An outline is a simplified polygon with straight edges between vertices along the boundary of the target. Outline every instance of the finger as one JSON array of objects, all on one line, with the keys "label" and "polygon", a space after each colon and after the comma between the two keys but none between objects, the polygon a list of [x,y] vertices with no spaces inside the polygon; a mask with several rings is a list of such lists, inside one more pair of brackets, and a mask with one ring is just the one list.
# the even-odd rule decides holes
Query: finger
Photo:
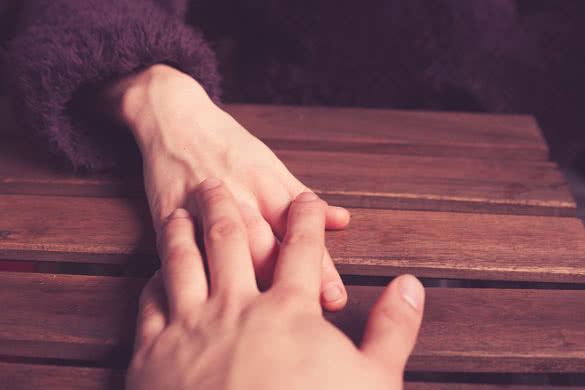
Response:
[{"label": "finger", "polygon": [[362,352],[382,364],[388,369],[401,374],[414,347],[422,319],[425,296],[424,287],[413,275],[403,275],[393,280],[384,291],[371,311],[361,347]]},{"label": "finger", "polygon": [[240,204],[240,211],[243,218],[247,233],[250,252],[254,266],[256,279],[260,288],[264,290],[270,287],[275,265],[279,250],[279,245],[270,226],[257,209],[247,204]]},{"label": "finger", "polygon": [[342,207],[334,206],[328,206],[326,213],[326,223],[325,225],[326,229],[337,230],[343,229],[350,223],[351,216],[348,210]]},{"label": "finger", "polygon": [[198,209],[201,216],[204,233],[204,239],[211,286],[211,295],[219,294],[234,297],[250,295],[258,292],[245,226],[237,204],[231,193],[223,183],[217,179],[211,178],[204,181],[197,189],[197,199]]},{"label": "finger", "polygon": [[347,303],[347,293],[342,280],[335,266],[327,248],[325,250],[322,262],[321,275],[321,303],[324,309],[331,311],[337,311],[342,309]]},{"label": "finger", "polygon": [[[350,223],[350,214],[348,210],[342,207],[334,206],[328,206],[326,213],[326,220],[325,225],[326,229],[336,230],[343,229]],[[307,187],[294,176],[285,168],[289,179],[287,182],[287,187],[289,191],[289,195],[293,200],[300,194],[304,192],[314,192]]]},{"label": "finger", "polygon": [[317,299],[319,296],[321,280],[321,269],[325,250],[324,235],[325,213],[325,203],[318,198],[315,194],[309,192],[299,195],[292,204],[289,211],[287,231],[282,243],[276,266],[273,286],[293,287],[304,291]]},{"label": "finger", "polygon": [[[291,199],[289,196],[284,196],[279,199],[273,195],[274,201],[271,203],[274,205],[271,210],[266,212],[269,222],[277,236],[283,237],[286,231],[288,210]],[[335,206],[328,206],[326,212],[325,229],[337,230],[344,229],[349,224],[351,217],[349,211],[344,208]]]},{"label": "finger", "polygon": [[274,234],[281,240],[284,238],[287,228],[287,222],[289,210],[292,199],[289,194],[283,186],[276,182],[265,182],[255,192],[256,198],[259,199],[259,206],[260,212],[264,218],[272,228]]},{"label": "finger", "polygon": [[135,339],[134,350],[137,351],[144,347],[152,344],[165,327],[167,322],[166,315],[166,297],[162,280],[160,276],[160,271],[157,271],[153,277],[148,282],[144,288],[140,296],[136,335]]},{"label": "finger", "polygon": [[[340,276],[332,260],[328,250],[325,248],[321,271],[321,303],[324,309],[331,311],[336,311],[342,309],[347,304],[347,293]],[[273,186],[273,190],[264,189],[263,194],[270,194],[262,196],[264,203],[260,205],[262,214],[271,226],[279,239],[283,240],[287,230],[287,223],[291,201],[290,195],[281,187],[277,186]]]},{"label": "finger", "polygon": [[177,209],[170,215],[162,226],[158,237],[157,244],[162,264],[162,274],[168,299],[171,320],[191,313],[195,307],[205,301],[208,295],[208,289],[203,260],[196,244],[194,222],[186,209]]}]

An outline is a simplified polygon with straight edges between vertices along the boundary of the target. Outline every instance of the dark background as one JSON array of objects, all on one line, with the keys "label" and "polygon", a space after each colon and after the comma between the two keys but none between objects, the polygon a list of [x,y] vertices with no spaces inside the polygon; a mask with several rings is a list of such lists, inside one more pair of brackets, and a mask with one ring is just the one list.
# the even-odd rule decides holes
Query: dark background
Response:
[{"label": "dark background", "polygon": [[[191,0],[188,23],[201,29],[218,55],[223,82],[223,101],[230,102],[396,108],[532,114],[536,117],[551,150],[551,158],[561,165],[580,206],[585,204],[585,123],[582,112],[585,107],[585,0],[369,0],[362,2],[339,0],[303,0],[291,1],[265,0]],[[10,8],[18,7],[19,1],[0,0],[5,10],[0,16],[0,38],[6,40],[16,18],[10,17]]]}]

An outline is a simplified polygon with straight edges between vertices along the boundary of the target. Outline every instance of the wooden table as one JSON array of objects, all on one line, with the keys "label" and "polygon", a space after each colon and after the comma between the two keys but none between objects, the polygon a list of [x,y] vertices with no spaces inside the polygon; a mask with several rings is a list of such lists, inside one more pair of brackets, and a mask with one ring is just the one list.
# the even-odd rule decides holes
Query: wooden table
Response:
[{"label": "wooden table", "polygon": [[[548,160],[548,152],[533,117],[376,110],[237,105],[226,107],[245,126],[272,147],[292,172],[329,202],[351,208],[353,219],[347,231],[327,232],[327,245],[348,286],[349,304],[343,312],[325,315],[358,342],[369,310],[382,288],[395,275],[410,272],[423,279],[427,287],[427,304],[418,343],[409,362],[406,389],[517,390],[557,387],[488,384],[494,380],[480,373],[497,373],[504,382],[510,378],[500,373],[585,373],[585,230],[575,215],[575,206],[557,166]],[[0,149],[0,258],[3,271],[17,264],[20,272],[0,271],[0,389],[121,389],[134,331],[137,296],[157,261],[152,228],[139,172],[121,178],[110,175],[76,175],[23,138],[15,129],[5,127]],[[457,279],[448,284],[437,279]]]}]

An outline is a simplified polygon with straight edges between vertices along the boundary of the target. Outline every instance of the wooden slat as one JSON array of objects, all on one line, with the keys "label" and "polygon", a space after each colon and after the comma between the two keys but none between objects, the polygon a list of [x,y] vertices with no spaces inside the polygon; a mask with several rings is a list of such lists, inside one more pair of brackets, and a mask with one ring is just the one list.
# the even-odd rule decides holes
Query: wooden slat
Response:
[{"label": "wooden slat", "polygon": [[[548,151],[533,116],[430,112],[377,109],[309,107],[265,105],[232,105],[223,107],[252,133],[260,138],[274,149],[353,151],[399,155],[451,156],[478,158],[544,161],[548,159]],[[0,118],[5,119],[0,130],[0,137],[22,133],[17,127],[5,100],[0,98]]]},{"label": "wooden slat", "polygon": [[65,390],[69,389],[82,390],[122,390],[124,387],[124,370],[119,370],[99,368],[71,367],[9,363],[4,363],[0,362],[0,390],[29,390],[33,389],[54,390]]},{"label": "wooden slat", "polygon": [[320,152],[276,151],[278,155],[291,171],[307,185],[314,189],[330,202],[348,207],[359,207],[397,209],[455,211],[461,212],[569,216],[575,216],[575,205],[563,177],[555,164],[548,162],[533,162],[434,157]]},{"label": "wooden slat", "polygon": [[[562,176],[556,165],[550,162],[534,162],[441,157],[367,154],[356,153],[277,150],[276,153],[295,176],[332,203],[349,207],[369,207],[395,209],[428,210],[536,215],[575,216],[575,205]],[[112,174],[75,174],[66,162],[59,163],[44,150],[21,139],[12,139],[0,145],[0,193],[79,196],[143,196],[143,185],[139,169],[117,177]]]},{"label": "wooden slat", "polygon": [[0,258],[10,259],[49,260],[107,263],[122,263],[127,261],[126,255],[146,255],[153,256],[155,252],[155,238],[148,206],[145,199],[53,197],[13,195],[0,195]]},{"label": "wooden slat", "polygon": [[548,159],[548,152],[535,120],[532,116],[426,112],[374,109],[279,106],[245,105],[227,105],[226,110],[248,129],[274,149],[354,151],[373,153],[436,156],[456,156],[460,157],[543,161]]},{"label": "wooden slat", "polygon": [[0,144],[0,193],[51,195],[88,196],[104,197],[109,196],[144,196],[142,176],[138,162],[136,166],[122,172],[118,168],[115,172],[105,173],[93,173],[75,172],[69,161],[51,154],[46,145],[39,145],[21,137],[3,138]]},{"label": "wooden slat", "polygon": [[[124,385],[124,371],[100,368],[89,368],[39,365],[0,363],[0,390],[28,390],[32,389],[55,390],[73,389],[84,390],[122,390]],[[567,387],[545,386],[496,385],[454,383],[427,383],[405,382],[405,390],[567,390]],[[585,387],[572,387],[571,390],[583,390]]]},{"label": "wooden slat", "polygon": [[[3,380],[0,384],[0,390],[28,390],[32,389],[55,390],[73,389],[86,390],[122,390],[124,385],[123,371],[100,368],[90,368],[36,365],[0,363],[0,376]],[[427,383],[405,382],[405,390],[567,390],[567,387],[543,386],[499,385],[452,383]],[[584,387],[571,387],[571,390],[584,390]]]},{"label": "wooden slat", "polygon": [[[444,289],[428,288],[424,320],[419,339],[407,368],[414,371],[483,372],[583,372],[585,368],[585,307],[582,303],[585,298],[585,291],[463,289]],[[130,351],[138,293],[144,281],[139,279],[15,273],[1,273],[0,278],[0,300],[3,304],[3,313],[0,317],[0,355],[28,357],[112,361],[118,361]],[[381,291],[380,287],[349,286],[349,305],[344,311],[325,315],[355,340],[359,341],[370,308]]]},{"label": "wooden slat", "polygon": [[[350,209],[353,221],[345,231],[327,232],[327,245],[341,272],[349,274],[374,275],[395,275],[406,271],[425,277],[514,280],[556,282],[585,282],[585,230],[578,219],[565,218],[384,210],[366,209]],[[125,263],[146,257],[151,258],[156,256],[154,235],[146,202],[140,199],[63,197],[0,195],[0,258],[7,259],[88,262],[103,263]]]}]

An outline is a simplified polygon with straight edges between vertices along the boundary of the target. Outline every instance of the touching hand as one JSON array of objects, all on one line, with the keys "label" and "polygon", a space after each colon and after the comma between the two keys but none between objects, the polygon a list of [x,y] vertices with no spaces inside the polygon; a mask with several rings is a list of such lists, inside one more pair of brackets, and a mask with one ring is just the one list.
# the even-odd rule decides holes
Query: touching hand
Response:
[{"label": "touching hand", "polygon": [[[132,130],[142,153],[146,191],[155,229],[159,230],[163,220],[176,208],[186,208],[193,214],[203,212],[198,206],[189,201],[189,195],[206,177],[219,177],[234,195],[248,234],[251,254],[260,286],[265,289],[270,285],[279,245],[277,240],[282,240],[286,232],[288,208],[295,197],[308,189],[288,171],[284,165],[265,144],[252,135],[228,114],[210,100],[201,86],[190,77],[167,66],[159,65],[139,75],[125,86],[122,102],[122,114]],[[329,254],[325,251],[322,266],[321,298],[323,306],[329,310],[339,310],[346,304],[347,296],[340,277]],[[328,207],[326,214],[326,228],[331,229],[344,228],[349,222],[349,213],[344,208]]]},{"label": "touching hand", "polygon": [[401,389],[404,366],[414,346],[421,321],[424,303],[424,288],[414,277],[408,275],[397,278],[387,287],[372,310],[361,346],[357,348],[341,331],[324,319],[319,303],[321,267],[324,250],[325,203],[306,192],[294,201],[288,212],[288,227],[278,255],[272,287],[261,293],[257,287],[246,228],[237,203],[225,185],[215,180],[207,180],[197,189],[196,198],[202,224],[209,283],[207,279],[203,258],[195,242],[195,226],[188,212],[181,209],[174,212],[160,227],[158,243],[162,258],[162,270],[149,281],[141,296],[134,356],[127,375],[127,388],[131,390],[186,389],[320,389]]}]

